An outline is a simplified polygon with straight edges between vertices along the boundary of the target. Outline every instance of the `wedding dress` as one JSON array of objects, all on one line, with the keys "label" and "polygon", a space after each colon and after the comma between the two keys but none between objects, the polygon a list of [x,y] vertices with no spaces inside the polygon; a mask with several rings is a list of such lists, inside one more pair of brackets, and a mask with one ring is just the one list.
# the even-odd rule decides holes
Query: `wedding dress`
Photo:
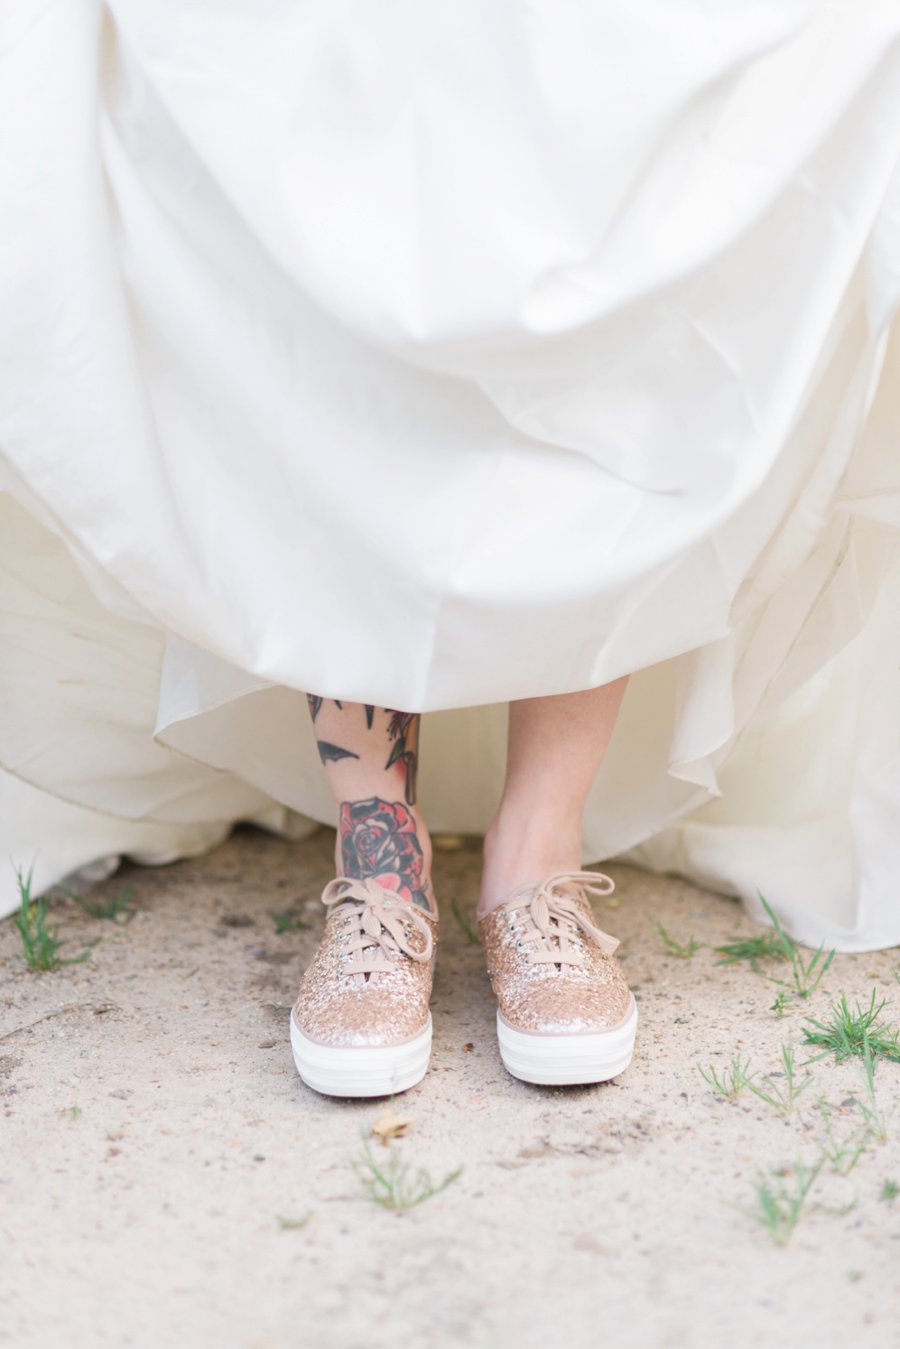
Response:
[{"label": "wedding dress", "polygon": [[293,837],[333,816],[307,715],[305,692],[424,712],[419,797],[432,830],[482,831],[500,795],[507,700],[581,689],[632,674],[621,715],[585,815],[584,859],[623,858],[737,895],[759,916],[761,891],[798,939],[858,951],[900,943],[900,8],[895,0],[491,0],[373,5],[351,0],[17,0],[0,18],[0,641],[0,843],[0,913],[17,905],[14,865],[33,866],[35,894],[79,868],[162,862],[213,848],[241,818]]}]

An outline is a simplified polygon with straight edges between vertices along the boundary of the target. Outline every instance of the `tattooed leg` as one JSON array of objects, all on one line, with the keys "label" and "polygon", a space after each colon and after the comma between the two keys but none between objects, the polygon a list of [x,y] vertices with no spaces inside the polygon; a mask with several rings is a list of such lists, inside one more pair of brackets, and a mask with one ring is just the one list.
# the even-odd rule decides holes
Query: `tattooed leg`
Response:
[{"label": "tattooed leg", "polygon": [[415,800],[420,715],[358,703],[343,702],[307,695],[319,752],[330,788],[340,811],[335,858],[337,874],[358,878],[374,878],[406,899],[428,908],[434,903],[431,881],[431,842]]}]

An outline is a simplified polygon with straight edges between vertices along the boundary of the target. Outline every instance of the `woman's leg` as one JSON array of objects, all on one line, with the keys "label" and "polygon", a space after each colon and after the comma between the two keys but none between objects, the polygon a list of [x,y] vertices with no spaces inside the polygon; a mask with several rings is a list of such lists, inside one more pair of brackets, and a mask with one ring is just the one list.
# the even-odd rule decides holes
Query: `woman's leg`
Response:
[{"label": "woman's leg", "polygon": [[430,876],[432,845],[415,800],[419,715],[307,695],[324,774],[339,809],[334,876],[322,890],[327,917],[318,947],[304,974],[291,1017],[291,1045],[300,1077],[318,1092],[344,1097],[386,1096],[405,1090],[423,1078],[430,1059],[432,1033],[429,1007],[438,923]]},{"label": "woman's leg", "polygon": [[358,879],[372,878],[425,908],[433,907],[430,839],[416,801],[416,785],[420,715],[308,695],[309,707],[326,778],[339,810],[335,863],[337,874]]},{"label": "woman's leg", "polygon": [[586,800],[610,740],[628,677],[603,686],[580,692],[510,702],[506,782],[500,807],[485,839],[482,888],[478,912],[479,917],[504,900],[513,888],[537,882],[554,872],[578,870],[581,866],[581,823]]},{"label": "woman's leg", "polygon": [[613,883],[600,873],[582,871],[581,826],[585,802],[611,737],[627,681],[622,680],[579,693],[511,702],[507,777],[500,809],[486,837],[479,929],[497,1007],[497,1035],[501,1061],[514,1077],[537,1084],[556,1085],[601,1082],[618,1076],[631,1062],[637,1023],[637,1004],[615,955],[618,939],[597,926],[590,895],[609,893]]}]

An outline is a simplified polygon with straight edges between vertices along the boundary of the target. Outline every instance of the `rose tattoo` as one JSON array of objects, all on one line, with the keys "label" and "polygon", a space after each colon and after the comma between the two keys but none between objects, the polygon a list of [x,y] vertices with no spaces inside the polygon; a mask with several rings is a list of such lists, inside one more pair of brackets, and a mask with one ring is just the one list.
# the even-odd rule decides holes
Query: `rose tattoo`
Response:
[{"label": "rose tattoo", "polygon": [[428,909],[428,902],[424,887],[424,860],[413,817],[404,804],[373,797],[365,800],[341,803],[339,825],[343,866],[346,875],[358,879],[374,878],[382,885],[397,892],[403,898]]}]

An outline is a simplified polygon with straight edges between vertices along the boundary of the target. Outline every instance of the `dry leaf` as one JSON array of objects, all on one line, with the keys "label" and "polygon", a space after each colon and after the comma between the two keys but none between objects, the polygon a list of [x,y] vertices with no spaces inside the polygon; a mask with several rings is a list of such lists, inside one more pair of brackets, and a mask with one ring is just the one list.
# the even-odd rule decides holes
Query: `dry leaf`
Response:
[{"label": "dry leaf", "polygon": [[379,1116],[372,1125],[372,1135],[380,1139],[386,1147],[388,1140],[402,1137],[406,1134],[411,1122],[409,1118],[396,1114],[391,1107],[387,1107]]}]

